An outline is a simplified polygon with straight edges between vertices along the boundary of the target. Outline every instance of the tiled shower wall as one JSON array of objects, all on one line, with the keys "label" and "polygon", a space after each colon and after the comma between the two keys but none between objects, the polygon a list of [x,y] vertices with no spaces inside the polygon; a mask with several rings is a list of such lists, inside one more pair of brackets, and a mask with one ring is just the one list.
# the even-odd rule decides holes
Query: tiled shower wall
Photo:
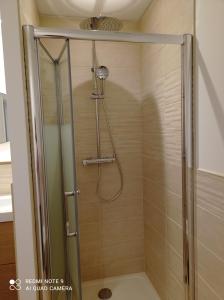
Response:
[{"label": "tiled shower wall", "polygon": [[[124,188],[120,198],[113,202],[100,200],[96,193],[97,179],[97,166],[83,167],[82,160],[91,157],[96,157],[95,101],[89,99],[92,91],[91,70],[91,42],[80,42],[79,45],[72,43],[72,52],[82,53],[82,58],[74,56],[73,67],[73,83],[75,100],[76,153],[78,184],[81,191],[79,202],[81,245],[81,262],[83,279],[87,280],[142,271],[144,270],[143,222],[142,179],[142,139],[140,91],[140,46],[131,44],[111,43],[96,42],[98,61],[100,65],[104,65],[109,68],[110,74],[106,82],[105,89],[106,96],[105,101],[118,157],[121,163],[124,179]],[[119,175],[116,164],[111,165],[102,165],[102,174],[101,189],[103,197],[110,198],[119,187],[120,183]],[[100,125],[101,129],[102,155],[107,157],[112,155],[112,150],[101,105],[101,114]]]},{"label": "tiled shower wall", "polygon": [[[96,146],[95,103],[90,97],[92,92],[92,76],[91,71],[92,61],[91,42],[85,41],[71,41],[71,56],[75,122],[77,178],[78,186],[81,192],[78,200],[80,229],[81,265],[82,276],[83,280],[89,280],[111,276],[144,271],[144,237],[143,214],[142,177],[142,133],[140,63],[141,46],[137,44],[124,43],[96,42],[98,63],[109,68],[110,74],[106,82],[105,91],[106,95],[105,100],[118,157],[121,163],[124,179],[124,188],[121,196],[115,202],[103,201],[96,195],[97,177],[97,166],[83,167],[82,160],[91,157],[96,157]],[[101,185],[102,195],[107,198],[111,197],[119,187],[120,182],[116,164],[102,166],[102,181]],[[41,17],[41,26],[78,27],[78,23],[71,19]],[[102,154],[106,156],[112,156],[112,151],[101,106],[101,115],[100,124],[101,128]],[[135,23],[125,23],[124,30],[131,31],[138,30]],[[56,54],[59,48],[57,44],[48,41],[47,47]]]},{"label": "tiled shower wall", "polygon": [[195,86],[194,93],[196,106],[197,124],[196,122],[197,142],[197,159],[198,167],[196,179],[196,232],[197,236],[196,259],[196,284],[198,300],[219,300],[224,299],[224,158],[224,144],[223,129],[224,111],[223,74],[223,65],[219,62],[223,60],[224,45],[223,40],[219,35],[222,35],[224,22],[223,16],[224,12],[224,2],[217,0],[196,0],[195,27],[195,58],[194,79]]},{"label": "tiled shower wall", "polygon": [[197,274],[196,279],[196,283],[198,300],[219,300],[224,299],[224,244],[223,240],[224,224],[224,177],[207,172],[197,170],[197,176],[196,193],[197,197],[196,204],[196,222],[197,244],[196,267]]},{"label": "tiled shower wall", "polygon": [[[182,190],[181,177],[181,83],[180,46],[154,45],[143,45],[142,50],[143,127],[143,187],[144,221],[146,272],[159,294],[162,300],[166,299],[179,300],[184,299],[183,269],[182,212],[182,201],[181,194]],[[141,31],[146,32],[172,34],[191,33],[193,25],[193,1],[167,0],[154,0],[143,17],[141,23]]]}]

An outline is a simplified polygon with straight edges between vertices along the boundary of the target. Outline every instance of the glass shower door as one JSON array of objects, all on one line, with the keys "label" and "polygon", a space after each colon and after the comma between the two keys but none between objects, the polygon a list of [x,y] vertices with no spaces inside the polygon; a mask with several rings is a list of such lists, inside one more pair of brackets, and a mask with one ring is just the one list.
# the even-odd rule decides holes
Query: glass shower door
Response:
[{"label": "glass shower door", "polygon": [[59,104],[60,108],[60,120],[61,136],[62,152],[64,193],[65,197],[66,217],[67,252],[67,262],[68,272],[73,290],[72,299],[76,300],[81,299],[80,272],[79,265],[79,231],[78,224],[77,201],[78,191],[76,185],[75,163],[74,150],[74,127],[73,113],[72,88],[70,62],[70,53],[69,42],[67,39],[64,50],[61,55],[58,63],[56,66],[56,78],[60,102]]},{"label": "glass shower door", "polygon": [[69,42],[66,41],[57,59],[52,58],[43,42],[38,41],[38,50],[40,81],[42,124],[44,158],[46,197],[47,230],[48,250],[48,262],[50,266],[46,276],[60,280],[60,285],[71,286],[73,291],[55,291],[51,292],[51,299],[64,300],[81,300],[81,292],[79,262],[79,236],[77,206],[77,196],[75,170],[74,145],[73,119],[72,110],[72,90],[70,68],[70,63]]}]

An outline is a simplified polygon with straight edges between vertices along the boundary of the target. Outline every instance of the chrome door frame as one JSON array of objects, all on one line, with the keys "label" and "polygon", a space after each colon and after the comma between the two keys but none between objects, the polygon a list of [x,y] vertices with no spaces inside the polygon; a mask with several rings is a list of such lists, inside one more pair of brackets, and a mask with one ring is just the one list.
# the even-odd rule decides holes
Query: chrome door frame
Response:
[{"label": "chrome door frame", "polygon": [[39,104],[40,94],[38,72],[38,62],[36,50],[35,39],[40,38],[53,38],[83,40],[110,41],[117,42],[147,43],[160,44],[172,44],[179,45],[181,49],[181,67],[182,107],[182,198],[183,204],[182,208],[183,212],[183,249],[184,271],[184,277],[186,300],[195,300],[195,274],[194,252],[195,254],[194,243],[195,236],[194,229],[194,172],[195,168],[194,163],[194,134],[193,111],[193,94],[192,90],[193,80],[193,60],[192,55],[193,51],[192,47],[193,39],[192,34],[176,35],[137,33],[114,32],[79,30],[70,30],[55,28],[44,28],[25,25],[24,30],[26,55],[27,69],[28,70],[27,77],[30,94],[30,116],[32,125],[33,147],[33,153],[35,193],[38,213],[37,216],[37,235],[41,243],[39,246],[41,253],[39,257],[39,261],[41,272],[45,277],[48,273],[50,266],[45,264],[46,259],[45,257],[48,252],[48,242],[40,236],[41,230],[43,225],[47,225],[47,221],[43,219],[46,215],[39,212],[47,210],[46,204],[44,198],[45,193],[43,181],[44,170],[41,166],[41,162],[43,158],[42,145],[40,109]]}]

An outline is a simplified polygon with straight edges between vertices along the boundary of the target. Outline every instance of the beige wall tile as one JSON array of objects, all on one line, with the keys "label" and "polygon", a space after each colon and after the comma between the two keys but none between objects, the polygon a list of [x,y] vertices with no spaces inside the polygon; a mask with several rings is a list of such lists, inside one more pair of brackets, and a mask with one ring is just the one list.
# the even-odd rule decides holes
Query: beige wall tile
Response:
[{"label": "beige wall tile", "polygon": [[150,264],[150,269],[149,267],[146,271],[146,273],[150,279],[153,285],[157,291],[159,295],[161,300],[165,300],[167,299],[167,295],[166,286],[163,276],[159,276],[159,273],[158,275],[157,270],[152,269],[152,267]]},{"label": "beige wall tile", "polygon": [[[82,160],[91,157],[96,157],[95,102],[90,99],[92,91],[92,75],[91,71],[92,59],[92,43],[87,41],[71,41],[71,48],[72,80],[73,88],[75,125],[76,145],[75,143],[76,153],[77,181],[81,193],[79,197],[79,212],[81,259],[82,278],[86,280],[141,271],[144,271],[143,220],[142,162],[142,141],[141,94],[140,60],[141,46],[137,44],[96,42],[98,60],[100,65],[105,65],[109,68],[110,74],[105,87],[106,96],[105,100],[118,157],[121,164],[124,176],[124,189],[119,199],[112,203],[103,203],[96,194],[97,179],[98,173],[96,166],[88,167],[82,167]],[[56,122],[56,114],[55,97],[52,93],[53,88],[52,81],[52,69],[48,66],[43,68],[44,82],[43,96],[45,101],[44,106],[46,113],[46,122],[52,123]],[[120,181],[116,164],[102,167],[102,174],[101,189],[104,196],[109,198],[119,187]],[[74,20],[70,18],[61,18],[41,16],[41,26],[70,27],[78,28],[80,20]],[[100,110],[101,117],[100,122],[101,129],[102,155],[108,156],[112,155],[112,150],[101,105]],[[43,42],[53,56],[57,57],[63,45],[60,41],[44,40]],[[136,30],[138,25],[125,22],[124,30]],[[131,256],[126,258],[128,251]],[[131,246],[133,251],[129,251]]]},{"label": "beige wall tile", "polygon": [[[157,290],[162,300],[184,299],[182,256],[183,251],[182,230],[182,209],[181,132],[181,61],[180,46],[142,45],[142,62],[143,130],[143,200],[145,227],[145,245],[146,271]],[[192,32],[194,11],[193,6],[194,1],[162,0],[154,0],[146,11],[141,21],[141,31],[146,32],[151,32],[173,34]],[[159,241],[155,238],[154,229],[160,237]]]},{"label": "beige wall tile", "polygon": [[211,252],[208,248],[204,247],[200,242],[198,242],[197,247],[197,262],[198,272],[203,279],[207,282],[209,282],[209,284],[216,292],[221,298],[224,298],[224,278],[223,274],[224,266],[224,261],[215,255],[215,253]]},{"label": "beige wall tile", "polygon": [[224,230],[224,217],[222,218],[216,216],[210,213],[205,209],[198,206],[197,209],[197,214],[196,218],[197,222],[197,234],[198,240],[218,256],[224,260],[224,240],[221,238],[223,234]]},{"label": "beige wall tile", "polygon": [[116,276],[128,274],[133,273],[143,272],[141,271],[144,270],[144,260],[141,256],[140,258],[134,258],[128,259],[118,260],[112,264],[111,264],[104,266],[104,277]]},{"label": "beige wall tile", "polygon": [[197,290],[196,288],[198,300],[221,300],[221,299],[216,293],[210,286],[208,282],[204,281],[200,275],[198,275],[198,279]]},{"label": "beige wall tile", "polygon": [[223,288],[224,284],[223,280],[224,276],[224,243],[223,239],[224,223],[224,177],[209,173],[204,171],[198,170],[196,180],[196,223],[197,241],[196,264],[198,273],[197,274],[197,287],[198,299],[224,299],[224,290]]},{"label": "beige wall tile", "polygon": [[185,296],[185,292],[183,283],[178,281],[174,276],[170,273],[168,277],[167,278],[167,299],[170,300],[182,300],[186,299]]},{"label": "beige wall tile", "polygon": [[196,180],[197,188],[197,204],[201,207],[206,209],[212,214],[218,217],[219,217],[223,218],[224,208],[224,197],[223,199],[224,191],[224,181],[222,176],[220,176],[207,172],[198,170],[197,173],[197,182]]},{"label": "beige wall tile", "polygon": [[177,253],[175,249],[172,246],[168,245],[167,244],[166,253],[166,259],[167,265],[170,271],[177,280],[181,283],[182,283],[183,279],[183,256]]},{"label": "beige wall tile", "polygon": [[[123,241],[129,241],[135,239],[135,236],[139,238],[143,238],[143,222],[142,218],[132,218],[134,219],[123,220],[119,222],[112,222],[108,220],[102,223],[102,244],[105,246],[111,246],[117,243],[121,243]],[[135,232],[134,236],[133,232]]]},{"label": "beige wall tile", "polygon": [[[128,241],[122,240],[116,244],[107,246],[108,245],[103,245],[102,252],[103,263],[105,264],[112,265],[117,262],[125,260],[129,260],[137,258],[142,258],[144,254],[143,239],[143,238],[136,236],[136,238]],[[129,249],[128,251],[126,250]]]},{"label": "beige wall tile", "polygon": [[168,242],[175,250],[181,257],[183,253],[183,234],[182,227],[173,221],[168,218],[167,217],[166,228],[166,238]]},{"label": "beige wall tile", "polygon": [[[144,270],[143,223],[142,184],[142,135],[141,106],[139,101],[141,96],[140,69],[140,46],[120,43],[96,43],[99,64],[109,67],[110,74],[105,87],[106,96],[105,100],[118,157],[121,163],[124,179],[124,189],[119,199],[112,203],[103,203],[96,194],[97,176],[97,166],[83,167],[80,161],[89,157],[96,157],[95,104],[90,98],[92,90],[91,73],[91,44],[83,42],[73,42],[72,47],[72,66],[75,121],[77,172],[78,187],[81,191],[79,206],[81,229],[86,228],[85,234],[81,234],[80,242],[82,249],[88,248],[92,228],[87,223],[91,221],[97,228],[96,242],[92,256],[85,250],[81,252],[83,275],[84,280],[100,278],[104,276],[120,275]],[[102,166],[101,191],[105,197],[111,197],[119,187],[120,181],[116,164]],[[112,150],[101,105],[100,110],[101,116],[100,123],[101,129],[102,155],[107,156],[112,155]],[[75,53],[82,53],[77,57]],[[136,236],[142,240],[136,240]],[[128,57],[126,52],[131,53]],[[127,257],[128,251],[131,256]],[[100,252],[100,260],[98,255]]]},{"label": "beige wall tile", "polygon": [[182,224],[182,198],[176,194],[170,191],[168,191],[163,187],[162,187],[160,183],[157,183],[147,178],[144,178],[144,183],[143,187],[144,191],[144,199],[145,203],[150,203],[155,207],[165,214],[166,214],[168,218],[174,221],[180,225]]}]

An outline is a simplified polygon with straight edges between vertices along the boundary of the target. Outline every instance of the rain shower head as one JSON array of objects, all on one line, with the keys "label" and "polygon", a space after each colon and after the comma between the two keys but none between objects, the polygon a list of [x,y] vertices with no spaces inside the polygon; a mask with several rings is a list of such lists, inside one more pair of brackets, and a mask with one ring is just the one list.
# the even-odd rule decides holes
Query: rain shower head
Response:
[{"label": "rain shower head", "polygon": [[104,66],[99,66],[101,67],[97,67],[95,71],[96,77],[101,80],[106,80],[109,75],[109,70],[108,68]]},{"label": "rain shower head", "polygon": [[90,30],[96,30],[113,31],[117,31],[121,30],[122,26],[123,26],[121,21],[119,19],[110,17],[105,17],[101,16],[99,17],[92,17],[84,20],[80,23],[80,27],[81,29]]}]

